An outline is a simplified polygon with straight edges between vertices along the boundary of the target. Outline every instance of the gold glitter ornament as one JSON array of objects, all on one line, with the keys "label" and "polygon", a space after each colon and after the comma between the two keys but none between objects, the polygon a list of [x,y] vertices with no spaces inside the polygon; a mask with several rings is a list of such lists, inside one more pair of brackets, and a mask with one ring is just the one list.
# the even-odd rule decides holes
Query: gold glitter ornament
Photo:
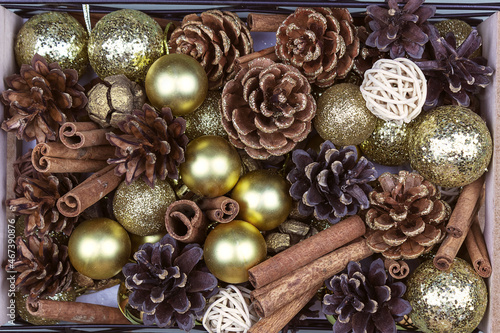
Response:
[{"label": "gold glitter ornament", "polygon": [[[28,294],[24,294],[20,292],[15,292],[15,298],[16,312],[22,319],[34,325],[55,325],[60,321],[52,319],[48,319],[30,314],[26,307],[26,301],[28,297]],[[62,301],[71,302],[75,301],[77,296],[73,288],[71,288],[67,291],[58,293],[53,296],[45,296],[40,299],[47,299],[57,301]]]},{"label": "gold glitter ornament", "polygon": [[366,108],[365,102],[358,86],[348,83],[344,83],[334,85],[326,90],[318,99],[317,104],[317,111],[313,123],[318,133],[325,141],[329,140],[337,146],[358,145],[370,136],[375,127],[377,118]]},{"label": "gold glitter ornament", "polygon": [[410,131],[407,123],[403,123],[400,125],[392,121],[385,121],[381,119],[378,119],[374,130],[368,139],[364,140],[359,146],[364,155],[369,159],[376,163],[391,166],[396,166],[404,164],[409,161],[408,148],[408,139],[410,135]]},{"label": "gold glitter ornament", "polygon": [[[457,48],[462,44],[472,31],[472,27],[464,21],[457,19],[448,19],[436,23],[434,25],[438,30],[441,37],[445,37],[448,32],[453,32],[455,36],[456,40],[456,46]],[[481,56],[481,47],[473,53],[469,58],[475,58]]]},{"label": "gold glitter ornament", "polygon": [[156,234],[162,232],[166,233],[165,222],[165,214],[168,206],[176,200],[175,192],[168,181],[156,179],[153,188],[146,184],[142,178],[138,178],[129,185],[125,181],[120,184],[117,189],[113,201],[113,212],[117,220],[128,232],[141,236],[146,236]]},{"label": "gold glitter ornament", "polygon": [[21,28],[16,37],[14,49],[17,63],[19,67],[23,64],[30,64],[32,59],[35,54],[39,54],[46,59],[48,63],[57,62],[62,69],[75,69],[79,76],[85,73],[89,61],[87,50],[88,35],[85,29],[77,20],[67,13],[63,12],[45,12],[47,13],[38,14],[29,19]]},{"label": "gold glitter ornament", "polygon": [[441,271],[434,267],[432,260],[425,261],[412,273],[407,282],[407,289],[404,296],[410,303],[413,309],[409,316],[413,324],[425,333],[472,333],[482,319],[486,309],[488,300],[487,288],[483,280],[466,261],[456,257],[449,271]]},{"label": "gold glitter ornament", "polygon": [[227,133],[222,125],[220,112],[221,90],[212,91],[214,90],[209,90],[205,99],[201,105],[194,111],[183,116],[186,122],[186,128],[185,133],[191,141],[192,140],[204,135],[214,135],[227,138]]},{"label": "gold glitter ornament", "polygon": [[486,170],[492,155],[492,137],[483,119],[466,107],[447,105],[436,108],[425,114],[420,116],[412,126],[409,141],[409,155],[411,166],[433,184],[446,187],[457,187],[466,185],[478,179]]},{"label": "gold glitter ornament", "polygon": [[262,261],[266,258],[266,243],[263,237],[257,228],[247,222],[239,220],[232,220],[231,222],[217,225],[208,235],[204,244],[204,260],[211,273],[221,280],[228,283],[240,283],[248,281],[248,270]]},{"label": "gold glitter ornament", "polygon": [[88,45],[89,60],[92,67],[97,74],[101,79],[112,75],[123,74],[133,81],[143,81],[150,66],[165,53],[163,37],[163,32],[159,24],[147,14],[136,10],[128,9],[117,10],[106,15],[97,22],[90,35]]},{"label": "gold glitter ornament", "polygon": [[77,271],[84,275],[97,280],[108,279],[119,273],[124,265],[128,262],[131,250],[131,243],[127,232],[118,222],[105,218],[98,218],[81,222],[72,233],[68,245],[68,251],[70,262]]}]

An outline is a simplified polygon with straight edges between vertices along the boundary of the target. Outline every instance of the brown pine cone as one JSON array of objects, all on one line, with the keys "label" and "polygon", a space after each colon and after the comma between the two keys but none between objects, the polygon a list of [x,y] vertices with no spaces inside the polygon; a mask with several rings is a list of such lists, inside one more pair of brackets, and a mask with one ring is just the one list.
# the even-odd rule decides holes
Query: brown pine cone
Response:
[{"label": "brown pine cone", "polygon": [[73,120],[72,111],[84,108],[87,102],[83,87],[78,84],[78,74],[76,70],[70,69],[61,69],[57,63],[48,64],[46,60],[39,55],[34,55],[31,65],[23,64],[20,70],[20,74],[15,74],[6,78],[6,84],[10,89],[3,91],[0,99],[3,104],[8,105],[11,118],[3,121],[1,128],[6,131],[17,131],[17,138],[29,141],[36,139],[38,142],[55,141],[58,135],[59,126],[69,120]]},{"label": "brown pine cone", "polygon": [[236,14],[227,11],[209,10],[198,15],[192,14],[185,16],[180,27],[173,32],[169,42],[169,47],[176,53],[180,53],[189,55],[199,61],[207,74],[209,82],[209,89],[214,90],[219,88],[235,76],[235,61],[238,57],[253,53],[253,40],[247,27],[239,18]]},{"label": "brown pine cone", "polygon": [[441,242],[445,235],[445,224],[451,213],[451,209],[447,203],[440,199],[440,192],[435,186],[418,174],[400,170],[399,175],[387,173],[382,174],[378,179],[380,186],[369,194],[371,207],[366,214],[366,222],[369,228],[367,239],[368,246],[374,251],[380,253],[385,257],[396,260],[401,259],[414,259],[427,252],[437,243]]},{"label": "brown pine cone", "polygon": [[14,171],[15,185],[14,191],[16,198],[23,197],[24,195],[24,190],[21,184],[19,184],[19,178],[25,176],[23,177],[34,178],[39,173],[33,166],[31,158],[32,153],[32,149],[29,149],[28,152],[16,159],[16,160],[13,164]]},{"label": "brown pine cone", "polygon": [[359,42],[353,20],[348,10],[344,8],[297,8],[295,12],[288,16],[277,30],[276,49],[276,54],[280,60],[296,67],[306,76],[310,83],[313,83],[320,87],[327,87],[332,85],[336,78],[343,79],[353,67],[353,62],[359,52]]},{"label": "brown pine cone", "polygon": [[117,158],[113,159],[108,159],[108,163],[117,165],[114,172],[118,175],[126,174],[126,183],[130,184],[141,175],[145,182],[153,189],[155,179],[165,180],[167,176],[173,179],[178,179],[178,166],[185,160],[184,151],[189,139],[185,136],[186,121],[181,117],[174,118],[170,108],[166,107],[158,114],[155,109],[148,104],[144,104],[142,110],[136,110],[123,121],[117,125],[124,134],[107,133],[106,137],[111,144],[116,147],[115,154]]},{"label": "brown pine cone", "polygon": [[277,63],[265,58],[258,58],[248,63],[248,67],[241,69],[233,80],[226,84],[222,93],[222,123],[228,134],[231,143],[236,147],[245,150],[249,156],[255,159],[267,159],[273,156],[281,156],[291,151],[297,143],[305,139],[312,129],[311,121],[316,112],[316,103],[311,94],[311,88],[305,77],[293,66]]}]

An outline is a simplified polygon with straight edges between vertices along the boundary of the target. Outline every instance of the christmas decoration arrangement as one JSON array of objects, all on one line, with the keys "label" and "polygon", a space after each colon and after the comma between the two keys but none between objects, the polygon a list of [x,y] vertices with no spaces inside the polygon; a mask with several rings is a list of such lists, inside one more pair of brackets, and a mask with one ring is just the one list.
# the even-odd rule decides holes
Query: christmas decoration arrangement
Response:
[{"label": "christmas decoration arrangement", "polygon": [[[354,20],[347,8],[299,7],[288,14],[240,13],[210,9],[188,15],[162,29],[157,18],[135,9],[121,9],[102,16],[88,31],[72,16],[57,12],[38,13],[26,22],[16,37],[14,51],[20,70],[5,77],[6,87],[0,96],[6,114],[1,128],[34,147],[10,163],[15,179],[5,206],[16,216],[15,255],[3,267],[14,273],[19,322],[50,324],[62,321],[84,324],[141,325],[190,331],[200,326],[211,333],[275,333],[296,329],[306,317],[320,317],[336,333],[392,333],[406,325],[428,333],[472,333],[484,316],[489,298],[484,279],[491,276],[493,269],[483,234],[484,225],[479,212],[484,203],[487,172],[493,153],[491,126],[482,119],[477,94],[493,80],[494,70],[480,54],[482,40],[477,29],[460,20],[436,19],[436,8],[419,0],[392,0],[367,6],[364,20]],[[120,283],[117,308],[78,301],[75,296]],[[256,33],[272,33],[274,45],[254,50]]]}]

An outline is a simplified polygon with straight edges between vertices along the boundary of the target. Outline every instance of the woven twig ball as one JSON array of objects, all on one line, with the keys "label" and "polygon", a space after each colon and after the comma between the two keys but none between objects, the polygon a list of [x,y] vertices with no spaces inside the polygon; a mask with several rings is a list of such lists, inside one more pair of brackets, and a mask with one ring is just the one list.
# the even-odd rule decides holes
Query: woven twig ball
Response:
[{"label": "woven twig ball", "polygon": [[250,290],[239,286],[229,285],[225,288],[221,288],[218,294],[210,298],[208,302],[209,306],[205,312],[202,323],[207,332],[212,333],[227,333],[240,332],[247,333],[251,326],[259,320],[251,304],[250,295]]},{"label": "woven twig ball", "polygon": [[381,59],[376,62],[373,67],[365,72],[363,82],[360,88],[362,94],[366,102],[366,107],[376,116],[387,121],[393,121],[399,124],[408,123],[419,115],[425,102],[427,93],[427,83],[424,74],[414,62],[405,58],[399,58],[395,59]]}]

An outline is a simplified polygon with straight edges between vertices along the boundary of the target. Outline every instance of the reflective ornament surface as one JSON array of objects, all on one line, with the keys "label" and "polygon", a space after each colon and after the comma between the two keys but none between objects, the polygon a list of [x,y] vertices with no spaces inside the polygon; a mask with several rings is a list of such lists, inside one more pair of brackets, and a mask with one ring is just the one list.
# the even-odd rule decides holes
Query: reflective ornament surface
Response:
[{"label": "reflective ornament surface", "polygon": [[185,133],[191,141],[192,140],[204,135],[214,135],[227,138],[227,133],[222,125],[221,118],[220,109],[221,94],[220,90],[213,91],[209,90],[205,99],[201,105],[194,111],[182,116],[186,121],[186,128]]},{"label": "reflective ornament surface", "polygon": [[162,237],[165,236],[166,232],[161,232],[145,236],[141,236],[134,234],[130,233],[129,235],[131,242],[131,257],[133,256],[135,252],[137,252],[140,246],[146,243],[155,243],[161,240]]}]

